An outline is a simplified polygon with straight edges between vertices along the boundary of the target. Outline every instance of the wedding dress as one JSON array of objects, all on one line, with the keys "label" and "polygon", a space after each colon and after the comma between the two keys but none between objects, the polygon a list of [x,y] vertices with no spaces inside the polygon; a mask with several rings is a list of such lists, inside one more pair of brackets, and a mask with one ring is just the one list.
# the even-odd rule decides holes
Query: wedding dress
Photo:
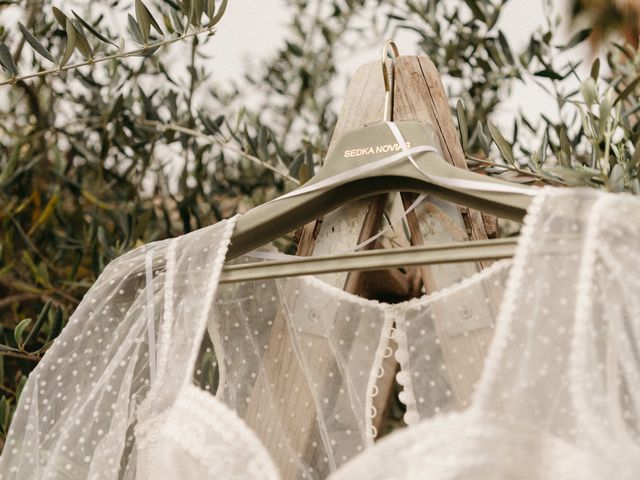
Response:
[{"label": "wedding dress", "polygon": [[[365,300],[310,277],[217,285],[234,224],[234,218],[174,239],[156,242],[123,255],[107,266],[23,388],[0,462],[0,479],[276,479],[280,478],[391,479],[637,479],[640,474],[640,272],[640,200],[630,195],[546,188],[531,202],[514,260],[498,262],[445,290],[394,306]],[[398,377],[407,426],[374,445],[374,401],[391,337],[397,343]]]}]

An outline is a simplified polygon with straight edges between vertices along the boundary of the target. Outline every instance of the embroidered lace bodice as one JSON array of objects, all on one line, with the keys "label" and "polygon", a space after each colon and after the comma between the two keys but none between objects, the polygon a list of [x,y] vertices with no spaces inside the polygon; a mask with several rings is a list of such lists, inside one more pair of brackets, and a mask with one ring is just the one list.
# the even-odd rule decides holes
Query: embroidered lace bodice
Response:
[{"label": "embroidered lace bodice", "polygon": [[[233,218],[175,239],[156,242],[126,254],[111,263],[94,284],[24,387],[0,461],[0,479],[96,479],[115,480],[332,478],[337,479],[636,479],[640,477],[640,270],[640,200],[629,195],[547,188],[531,202],[514,259],[500,262],[441,291],[394,306],[358,298],[310,277],[217,285],[234,224]],[[378,381],[391,354],[401,365],[397,377],[407,426],[374,444]]]}]

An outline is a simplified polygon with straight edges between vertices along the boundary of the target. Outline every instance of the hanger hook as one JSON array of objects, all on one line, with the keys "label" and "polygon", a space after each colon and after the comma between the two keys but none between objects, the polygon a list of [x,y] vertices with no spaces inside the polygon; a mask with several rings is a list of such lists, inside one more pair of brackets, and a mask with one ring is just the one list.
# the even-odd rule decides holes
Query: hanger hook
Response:
[{"label": "hanger hook", "polygon": [[[386,41],[382,51],[382,69],[385,93],[384,114],[384,120],[388,121],[392,120],[393,98],[393,94],[395,71],[395,61],[399,56],[399,51],[394,41],[390,39]],[[387,59],[390,54],[392,59],[391,66],[391,71],[390,73],[387,64]]]}]

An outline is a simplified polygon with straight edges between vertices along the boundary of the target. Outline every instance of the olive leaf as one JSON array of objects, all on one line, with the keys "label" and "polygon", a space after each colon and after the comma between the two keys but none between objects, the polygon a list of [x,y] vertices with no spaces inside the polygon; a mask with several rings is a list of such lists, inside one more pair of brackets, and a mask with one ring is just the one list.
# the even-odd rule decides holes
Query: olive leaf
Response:
[{"label": "olive leaf", "polygon": [[305,154],[301,152],[294,157],[294,158],[289,167],[289,170],[290,174],[299,178],[300,178],[299,171],[299,170],[303,163],[305,159]]},{"label": "olive leaf", "polygon": [[221,115],[214,120],[212,120],[201,110],[197,113],[206,133],[210,135],[214,135],[220,132],[220,127],[224,120],[224,116]]},{"label": "olive leaf", "polygon": [[50,298],[45,304],[38,316],[36,322],[24,341],[24,342],[21,348],[23,348],[36,338],[45,323],[48,319],[48,315],[52,304],[52,300]]},{"label": "olive leaf", "polygon": [[610,190],[616,192],[622,192],[624,189],[624,170],[622,166],[618,163],[616,163],[611,170],[609,178]]},{"label": "olive leaf", "polygon": [[2,66],[10,75],[14,77],[18,75],[18,69],[13,58],[12,54],[7,46],[4,42],[0,42],[0,63]]},{"label": "olive leaf", "polygon": [[599,76],[600,70],[600,66],[601,62],[599,57],[596,57],[592,64],[590,72],[590,77],[597,81]]},{"label": "olive leaf", "polygon": [[603,136],[608,125],[609,119],[613,105],[614,105],[613,98],[613,90],[608,90],[604,96],[599,106],[599,113],[600,117],[599,126],[599,136]]},{"label": "olive leaf", "polygon": [[226,11],[228,0],[222,0],[219,7],[217,12],[213,18],[210,17],[210,21],[209,26],[215,26],[221,19]]},{"label": "olive leaf", "polygon": [[7,397],[3,395],[0,401],[0,426],[2,429],[3,433],[7,433],[10,424],[11,418],[11,403]]},{"label": "olive leaf", "polygon": [[89,43],[85,35],[81,24],[76,20],[71,18],[71,24],[75,31],[76,39],[76,47],[82,54],[87,60],[93,57],[94,53],[93,49]]},{"label": "olive leaf", "polygon": [[640,76],[638,76],[626,86],[624,90],[619,94],[615,100],[613,105],[615,105],[626,98],[632,93],[635,92],[636,89],[640,83]]},{"label": "olive leaf", "polygon": [[488,126],[491,137],[496,144],[502,155],[505,160],[510,164],[515,164],[515,158],[513,152],[512,147],[495,125],[489,122]]},{"label": "olive leaf", "polygon": [[208,18],[210,19],[215,15],[216,9],[216,0],[205,0],[207,1],[206,12]]},{"label": "olive leaf", "polygon": [[587,39],[592,32],[592,28],[587,28],[577,32],[569,41],[567,44],[557,48],[561,51],[564,51],[572,48]]},{"label": "olive leaf", "polygon": [[76,20],[69,19],[62,11],[55,7],[52,8],[55,18],[67,35],[67,42],[63,56],[59,66],[61,68],[65,66],[76,48],[82,53],[84,57],[88,59],[93,57],[94,53],[82,29],[82,25]]},{"label": "olive leaf", "polygon": [[203,13],[205,9],[205,0],[191,0],[191,10],[190,19],[192,24],[197,27],[201,27],[201,18]]},{"label": "olive leaf", "polygon": [[98,31],[95,27],[78,15],[73,9],[72,12],[75,17],[80,24],[89,31],[100,40],[104,42],[112,45],[116,47],[118,46],[111,40]]},{"label": "olive leaf", "polygon": [[19,349],[22,350],[24,343],[23,339],[26,329],[33,320],[30,318],[25,318],[18,323],[14,330],[14,339]]},{"label": "olive leaf", "polygon": [[64,317],[62,308],[57,308],[54,315],[53,322],[48,335],[47,339],[47,343],[51,342],[54,339],[58,336],[62,329],[64,321]]},{"label": "olive leaf", "polygon": [[506,38],[501,30],[498,33],[498,39],[503,53],[504,53],[505,57],[509,64],[514,64],[515,60],[512,51]]},{"label": "olive leaf", "polygon": [[144,3],[140,0],[135,0],[135,6],[136,18],[142,38],[146,44],[150,37],[151,25],[160,35],[164,35],[158,23]]},{"label": "olive leaf", "polygon": [[560,163],[562,166],[568,169],[571,167],[571,163],[572,153],[571,143],[568,137],[566,126],[562,125],[560,129],[558,134],[560,141],[560,156],[559,154]]},{"label": "olive leaf", "polygon": [[303,163],[299,166],[298,173],[298,179],[301,185],[305,184],[311,177],[312,175],[309,167],[307,163]]},{"label": "olive leaf", "polygon": [[144,43],[148,42],[150,34],[151,24],[151,16],[148,10],[141,0],[135,0],[135,10],[137,23],[139,27],[139,31],[141,35],[143,42]]},{"label": "olive leaf", "polygon": [[458,121],[461,140],[463,151],[468,151],[468,126],[464,106],[462,100],[458,99],[456,106],[456,110]]},{"label": "olive leaf", "polygon": [[178,34],[181,35],[185,32],[185,25],[184,25],[182,20],[179,16],[176,10],[170,10],[169,14],[173,27]]},{"label": "olive leaf", "polygon": [[181,5],[182,3],[182,10],[185,16],[189,17],[191,13],[192,5],[192,0],[182,0]]},{"label": "olive leaf", "polygon": [[144,45],[146,42],[140,26],[134,17],[130,14],[128,14],[128,30],[133,40],[140,45]]},{"label": "olive leaf", "polygon": [[471,10],[476,17],[481,21],[486,22],[487,16],[480,3],[476,0],[464,0],[464,2]]},{"label": "olive leaf", "polygon": [[65,16],[65,29],[67,36],[67,40],[64,53],[59,65],[60,68],[64,67],[68,62],[71,57],[76,46],[76,30],[70,20]]},{"label": "olive leaf", "polygon": [[535,77],[536,76],[547,78],[554,80],[562,80],[566,77],[562,75],[551,69],[543,69],[534,73]]},{"label": "olive leaf", "polygon": [[597,102],[598,98],[596,83],[593,77],[589,77],[583,81],[580,87],[580,90],[583,97],[587,106],[589,106]]},{"label": "olive leaf", "polygon": [[54,63],[56,61],[47,48],[43,46],[38,39],[34,37],[24,25],[20,22],[18,22],[19,28],[24,38],[34,49],[37,52],[45,58]]},{"label": "olive leaf", "polygon": [[61,10],[56,7],[52,7],[53,14],[61,28],[66,31],[66,27],[67,17]]}]

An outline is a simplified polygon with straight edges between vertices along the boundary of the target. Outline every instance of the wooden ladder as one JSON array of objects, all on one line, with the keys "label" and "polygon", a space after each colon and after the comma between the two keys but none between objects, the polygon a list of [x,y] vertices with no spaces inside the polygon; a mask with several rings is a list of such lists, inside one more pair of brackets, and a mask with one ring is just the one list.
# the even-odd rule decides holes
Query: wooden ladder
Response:
[{"label": "wooden ladder", "polygon": [[[427,57],[401,56],[395,60],[393,120],[418,120],[430,123],[437,131],[445,159],[460,168],[467,168],[464,156],[453,121],[446,94],[435,66]],[[297,255],[325,255],[344,251],[377,233],[390,195],[384,194],[356,202],[336,210],[303,228],[300,237]],[[276,362],[282,378],[274,385],[277,396],[285,399],[281,412],[290,412],[289,436],[299,449],[313,455],[309,440],[315,421],[314,404],[294,387],[304,383],[305,379],[290,346],[284,315],[279,315],[274,324],[267,354],[262,362]],[[489,238],[495,234],[495,222],[491,219],[484,219],[480,213],[435,199],[429,199],[407,217],[413,245]],[[384,112],[384,86],[381,65],[379,61],[365,64],[358,69],[350,82],[342,109],[329,147],[330,151],[342,136],[351,131],[382,120]],[[446,287],[471,273],[466,263],[421,267],[419,271],[426,292],[432,292]],[[374,401],[377,413],[374,424],[379,432],[390,402],[397,366],[392,356],[385,360],[384,368],[385,374],[378,382],[379,392]],[[323,280],[350,293],[361,295],[368,273],[352,272],[323,275]],[[264,422],[254,422],[260,415],[261,398],[259,388],[255,388],[245,419],[265,442],[269,444],[269,436]],[[284,479],[295,478],[296,467],[283,457],[273,456]],[[460,405],[464,404],[471,390],[471,385],[459,385]],[[478,349],[478,343],[487,340],[469,336],[463,348]],[[415,194],[405,194],[401,196],[405,208],[415,200]],[[401,283],[402,279],[395,278],[391,275],[390,285]],[[477,265],[471,268],[478,271],[483,266]]]}]

